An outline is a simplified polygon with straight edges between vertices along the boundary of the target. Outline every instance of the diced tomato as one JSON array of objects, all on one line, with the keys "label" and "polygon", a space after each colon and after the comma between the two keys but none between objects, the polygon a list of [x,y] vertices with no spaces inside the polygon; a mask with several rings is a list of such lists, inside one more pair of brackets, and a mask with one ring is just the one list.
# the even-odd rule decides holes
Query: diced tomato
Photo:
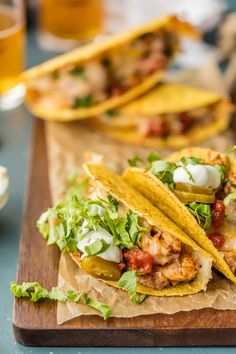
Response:
[{"label": "diced tomato", "polygon": [[189,127],[192,123],[192,119],[188,113],[187,112],[183,112],[181,113],[180,113],[179,117],[181,122],[184,126],[185,128]]},{"label": "diced tomato", "polygon": [[155,116],[157,117],[147,117],[146,119],[140,127],[140,134],[144,136],[162,136],[160,137],[166,136],[169,132],[169,126],[167,122],[161,117],[159,116]]},{"label": "diced tomato", "polygon": [[125,263],[122,262],[117,265],[119,266],[120,270],[122,270],[126,267]]},{"label": "diced tomato", "polygon": [[147,273],[151,273],[154,262],[154,258],[147,252],[139,250],[133,249],[129,250],[125,250],[123,256],[126,261],[127,261],[129,271],[130,270],[135,270],[143,272],[147,274]]},{"label": "diced tomato", "polygon": [[137,67],[139,71],[145,74],[148,74],[157,70],[161,69],[165,67],[167,63],[167,59],[165,55],[162,53],[156,53],[151,56],[143,59],[138,62]]},{"label": "diced tomato", "polygon": [[119,96],[120,96],[124,93],[125,89],[125,88],[120,85],[116,85],[112,87],[111,91],[111,95],[116,97]]},{"label": "diced tomato", "polygon": [[209,235],[208,236],[208,237],[212,242],[214,246],[218,249],[219,249],[223,246],[225,239],[223,235],[219,234],[211,234]]},{"label": "diced tomato", "polygon": [[224,223],[225,213],[225,206],[222,200],[216,200],[215,203],[212,204],[212,224],[213,228],[217,229],[217,228],[221,227]]}]

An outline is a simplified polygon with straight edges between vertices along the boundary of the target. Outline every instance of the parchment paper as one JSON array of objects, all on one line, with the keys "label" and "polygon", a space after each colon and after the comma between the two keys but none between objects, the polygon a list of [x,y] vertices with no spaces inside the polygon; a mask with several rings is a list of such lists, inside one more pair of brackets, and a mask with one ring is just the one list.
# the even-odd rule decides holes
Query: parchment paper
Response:
[{"label": "parchment paper", "polygon": [[[131,302],[127,294],[121,290],[113,288],[100,282],[83,272],[78,267],[68,255],[62,254],[60,259],[58,279],[58,285],[62,290],[73,289],[77,291],[89,291],[92,297],[106,303],[110,306],[115,317],[130,317],[147,314],[161,313],[172,314],[181,311],[188,311],[208,307],[219,309],[236,309],[236,285],[232,284],[219,275],[214,274],[213,280],[209,284],[207,292],[183,297],[162,298],[149,297],[142,305],[136,305]],[[135,155],[145,156],[153,149],[139,148],[117,143],[105,138],[86,126],[86,122],[61,123],[47,122],[46,129],[49,163],[49,181],[53,204],[59,201],[61,194],[65,188],[68,172],[79,171],[81,165],[84,161],[86,151],[93,151],[104,155],[105,160],[110,167],[119,173],[123,171],[127,164],[127,159]],[[226,95],[224,83],[215,65],[210,65],[203,70],[199,71],[185,71],[171,76],[172,80],[186,83],[216,91]],[[75,304],[68,301],[65,305],[58,302],[57,315],[57,322],[60,324],[77,316],[97,314],[97,312],[83,304]],[[233,138],[231,132],[227,131],[220,135],[209,139],[199,145],[210,147],[222,151],[233,145]],[[171,151],[163,150],[159,152],[163,157]]]}]

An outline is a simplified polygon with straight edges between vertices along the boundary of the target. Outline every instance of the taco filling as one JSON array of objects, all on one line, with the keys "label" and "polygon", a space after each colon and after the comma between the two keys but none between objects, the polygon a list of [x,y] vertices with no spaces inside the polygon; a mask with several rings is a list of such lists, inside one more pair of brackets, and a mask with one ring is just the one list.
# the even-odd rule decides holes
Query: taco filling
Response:
[{"label": "taco filling", "polygon": [[195,109],[189,111],[185,111],[173,113],[137,115],[132,115],[130,116],[125,113],[119,111],[118,109],[107,112],[99,118],[102,123],[115,128],[126,131],[128,129],[133,132],[142,137],[162,138],[166,138],[170,136],[178,136],[188,132],[197,127],[207,125],[215,121],[217,113],[216,110],[217,104],[213,104],[208,106]]},{"label": "taco filling", "polygon": [[[199,225],[205,232],[208,238],[219,252],[221,256],[229,266],[234,275],[236,275],[236,235],[235,231],[236,223],[236,175],[232,170],[230,160],[226,155],[219,154],[205,154],[205,157],[199,157],[195,155],[182,156],[178,155],[178,159],[171,158],[166,161],[162,160],[155,154],[151,154],[150,162],[147,168],[147,172],[156,177],[180,200],[195,219]],[[130,163],[137,162],[137,158]],[[182,219],[179,219],[180,224]]]},{"label": "taco filling", "polygon": [[137,214],[118,202],[110,195],[105,195],[104,191],[97,194],[103,197],[98,197],[96,192],[90,190],[85,197],[79,199],[75,195],[66,201],[49,210],[41,216],[37,224],[40,231],[50,244],[56,243],[62,251],[70,252],[80,263],[82,269],[93,276],[105,280],[119,281],[123,273],[136,270],[139,283],[151,288],[159,290],[169,286],[174,286],[181,282],[191,281],[196,275],[201,262],[197,254],[191,247],[187,246],[168,232],[164,232],[150,224]]},{"label": "taco filling", "polygon": [[179,47],[177,35],[173,31],[162,28],[153,32],[147,33],[126,43],[122,46],[116,48],[112,48],[104,53],[85,62],[80,62],[78,65],[74,64],[66,64],[62,67],[36,79],[28,84],[32,96],[36,102],[42,104],[45,108],[68,109],[75,109],[92,107],[109,99],[121,96],[129,90],[141,84],[148,77],[156,71],[166,69],[169,63],[170,59]]},{"label": "taco filling", "polygon": [[[43,213],[37,223],[39,231],[47,241],[48,245],[56,244],[62,252],[68,252],[76,263],[87,273],[112,286],[127,290],[133,302],[141,303],[146,295],[161,296],[181,296],[206,290],[206,286],[211,276],[212,259],[180,229],[163,214],[130,186],[119,176],[100,163],[87,163],[84,168],[90,177],[88,185],[83,182],[76,189],[70,189],[70,192],[61,203]],[[143,295],[136,296],[136,292]]]}]

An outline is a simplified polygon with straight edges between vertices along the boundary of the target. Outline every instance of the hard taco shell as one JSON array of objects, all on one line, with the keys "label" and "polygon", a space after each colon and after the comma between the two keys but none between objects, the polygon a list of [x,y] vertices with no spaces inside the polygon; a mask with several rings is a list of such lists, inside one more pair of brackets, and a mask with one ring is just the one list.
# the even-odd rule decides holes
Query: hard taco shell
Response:
[{"label": "hard taco shell", "polygon": [[[118,113],[118,118],[115,117],[105,121],[101,117],[92,119],[87,123],[94,127],[105,135],[117,141],[134,145],[140,145],[157,148],[180,148],[188,145],[197,143],[211,136],[216,135],[226,129],[229,124],[230,111],[233,107],[227,101],[216,93],[205,90],[177,84],[173,84],[169,82],[161,84],[143,96],[119,108]],[[201,108],[207,107],[213,105],[216,107],[212,107],[215,113],[214,119],[204,125],[204,130],[199,117],[199,125],[195,126],[184,133],[169,136],[164,138],[158,137],[148,137],[140,135],[135,125],[135,120],[140,116],[144,116],[164,114],[171,114],[185,112]]]},{"label": "hard taco shell", "polygon": [[[192,238],[197,244],[208,252],[214,259],[214,264],[217,269],[229,279],[235,283],[236,283],[236,278],[227,264],[207,236],[204,230],[199,225],[194,217],[187,209],[181,201],[157,178],[149,172],[140,168],[128,168],[124,173],[124,179],[131,185],[144,195],[151,203],[157,207],[167,216],[172,220]],[[187,148],[189,149],[184,149],[172,154],[165,159],[168,161],[177,161],[182,157],[188,158],[186,157],[194,156],[212,161],[220,157],[226,165],[230,167],[231,172],[236,174],[236,163],[230,160],[227,156],[216,151],[204,148]]]},{"label": "hard taco shell", "polygon": [[83,47],[81,47],[63,55],[57,57],[33,68],[28,70],[22,74],[21,79],[26,85],[27,90],[25,100],[30,111],[34,114],[44,119],[50,120],[67,121],[86,118],[91,116],[98,115],[108,110],[118,106],[124,104],[147,91],[160,81],[164,74],[164,70],[160,70],[152,74],[140,84],[130,89],[118,97],[114,97],[92,107],[72,109],[72,108],[53,110],[46,109],[36,101],[34,94],[29,85],[32,81],[57,70],[67,65],[73,64],[77,65],[100,56],[109,51],[116,49],[137,38],[143,35],[163,28],[173,30],[179,35],[186,35],[194,37],[199,37],[199,32],[186,22],[181,20],[175,16],[167,16],[123,33],[110,36],[102,42],[94,42]]},{"label": "hard taco shell", "polygon": [[[207,253],[203,250],[190,238],[158,209],[156,208],[144,197],[123,180],[123,178],[114,173],[102,163],[88,163],[83,166],[87,174],[118,201],[129,209],[137,213],[151,224],[156,226],[162,231],[170,233],[183,242],[183,244],[188,245],[193,248],[198,255],[200,259],[202,266],[198,271],[196,278],[190,283],[179,283],[178,285],[166,288],[162,290],[155,290],[138,284],[137,292],[149,295],[158,296],[180,296],[197,293],[202,290],[206,290],[207,283],[211,277],[211,264],[212,260]],[[118,282],[109,281],[100,280],[112,286],[119,288]],[[71,255],[75,262],[80,266],[80,258],[76,255]]]}]

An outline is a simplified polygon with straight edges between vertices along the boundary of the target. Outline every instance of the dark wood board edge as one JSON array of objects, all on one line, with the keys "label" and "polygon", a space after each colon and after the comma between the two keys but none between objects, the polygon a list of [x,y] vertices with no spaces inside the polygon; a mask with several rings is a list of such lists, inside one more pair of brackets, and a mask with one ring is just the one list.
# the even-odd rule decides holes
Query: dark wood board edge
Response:
[{"label": "dark wood board edge", "polygon": [[[197,324],[191,323],[191,313],[177,314],[170,316],[176,325],[171,325],[167,315],[141,316],[135,319],[123,319],[125,328],[116,328],[116,324],[120,325],[122,319],[110,319],[105,326],[103,320],[95,316],[90,317],[91,321],[96,323],[97,328],[87,327],[86,316],[72,320],[60,326],[56,325],[56,303],[47,303],[42,306],[38,304],[33,304],[28,301],[16,300],[14,304],[13,323],[13,328],[16,339],[19,343],[30,346],[214,346],[229,346],[236,345],[236,313],[232,311],[216,311],[209,309],[198,310],[199,317],[208,317],[208,323],[203,323],[201,328],[195,314]],[[35,222],[41,211],[45,210],[51,203],[47,171],[47,154],[44,125],[42,121],[36,120],[33,138],[29,179],[29,185],[26,208],[20,246],[20,256],[17,277],[17,281],[33,280],[29,267],[33,260],[21,263],[23,258],[29,256],[30,251],[27,255],[24,245],[28,232],[35,233]],[[59,255],[58,249],[52,248],[46,248],[41,238],[37,238],[39,256],[41,246],[48,255],[50,261],[48,274],[51,274],[45,279],[37,279],[49,288],[57,283],[57,274]],[[47,314],[51,321],[44,327],[35,326],[30,328],[30,315],[31,311],[39,316]],[[230,319],[230,325],[226,328],[220,325],[221,318]],[[143,327],[135,328],[134,322],[139,321],[143,323]],[[150,324],[167,323],[160,327],[147,325],[150,320]],[[40,188],[33,194],[35,183]],[[37,193],[41,197],[37,202]],[[25,279],[25,274],[28,274],[29,278]],[[36,165],[38,172],[34,172]],[[22,322],[22,315],[26,317]],[[36,208],[38,214],[34,215]],[[184,326],[180,328],[183,320]],[[41,271],[38,276],[43,276]],[[144,316],[146,320],[142,321]]]},{"label": "dark wood board edge", "polygon": [[201,329],[187,330],[189,329],[177,330],[172,329],[168,330],[157,329],[149,330],[132,329],[126,330],[115,329],[99,330],[101,329],[89,330],[65,329],[38,330],[22,329],[14,328],[14,332],[17,331],[16,339],[20,343],[27,346],[62,347],[193,347],[198,346],[202,347],[219,346],[219,347],[232,346],[236,345],[235,335],[236,333],[235,329]]}]

